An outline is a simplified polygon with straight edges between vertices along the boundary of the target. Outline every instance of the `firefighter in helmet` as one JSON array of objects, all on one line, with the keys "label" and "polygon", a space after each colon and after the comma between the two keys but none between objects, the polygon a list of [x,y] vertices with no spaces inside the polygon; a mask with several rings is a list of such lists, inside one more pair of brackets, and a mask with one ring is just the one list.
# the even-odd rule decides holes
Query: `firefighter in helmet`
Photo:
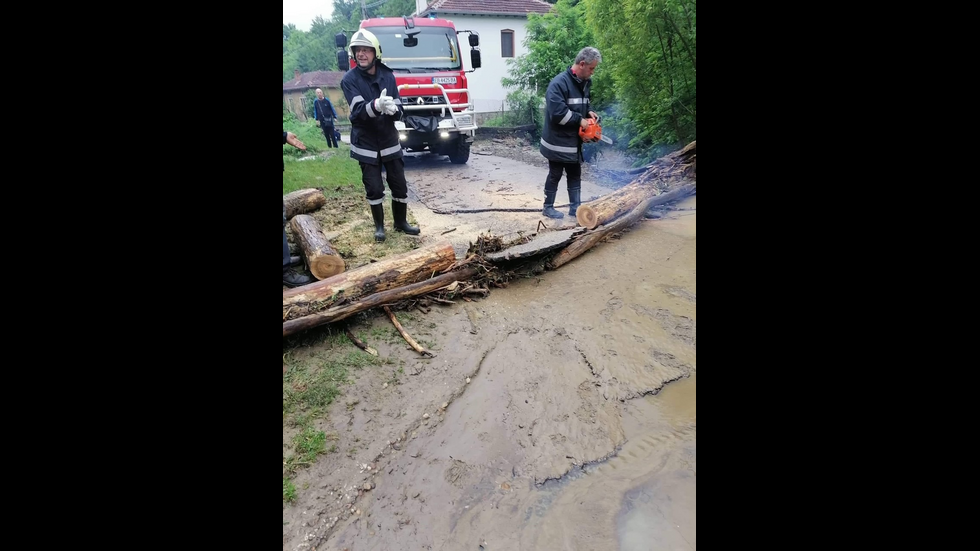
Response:
[{"label": "firefighter in helmet", "polygon": [[411,235],[419,235],[420,229],[407,223],[407,183],[404,169],[403,152],[394,122],[404,116],[394,74],[382,61],[382,49],[376,35],[364,29],[359,29],[351,38],[349,49],[350,56],[356,63],[356,70],[347,71],[341,82],[341,87],[350,108],[351,133],[350,138],[350,156],[359,162],[362,174],[362,180],[375,224],[375,241],[385,241],[384,216],[384,180],[381,175],[383,166],[391,196],[391,207],[395,230]]}]

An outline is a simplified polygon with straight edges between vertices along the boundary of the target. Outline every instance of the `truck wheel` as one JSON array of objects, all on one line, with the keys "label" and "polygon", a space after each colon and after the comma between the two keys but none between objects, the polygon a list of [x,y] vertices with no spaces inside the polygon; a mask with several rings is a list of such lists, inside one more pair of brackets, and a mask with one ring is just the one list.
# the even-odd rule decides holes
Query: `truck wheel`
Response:
[{"label": "truck wheel", "polygon": [[454,164],[466,164],[470,155],[470,148],[471,144],[466,142],[465,137],[461,135],[458,139],[455,148],[455,152],[449,154],[450,161]]}]

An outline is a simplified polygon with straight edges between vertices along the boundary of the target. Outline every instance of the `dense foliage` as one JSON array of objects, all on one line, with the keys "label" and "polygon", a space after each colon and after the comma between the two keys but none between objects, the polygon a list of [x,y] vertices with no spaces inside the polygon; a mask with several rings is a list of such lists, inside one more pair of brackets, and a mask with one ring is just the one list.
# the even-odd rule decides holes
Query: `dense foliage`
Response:
[{"label": "dense foliage", "polygon": [[[615,137],[618,147],[625,147],[642,161],[647,161],[677,149],[696,139],[696,0],[556,0],[552,14],[528,14],[526,46],[528,53],[508,62],[509,74],[501,83],[512,89],[507,98],[508,108],[514,111],[511,123],[519,124],[540,123],[532,106],[540,106],[548,84],[554,76],[569,67],[582,46],[595,46],[602,53],[602,61],[593,76],[593,99],[595,108],[604,116],[603,126],[606,134]],[[292,78],[294,71],[338,70],[334,34],[356,30],[362,17],[361,0],[335,0],[331,20],[315,19],[309,32],[298,31],[294,25],[283,26],[283,82]],[[368,16],[400,16],[415,11],[414,0],[388,0],[382,4],[367,8]]]}]

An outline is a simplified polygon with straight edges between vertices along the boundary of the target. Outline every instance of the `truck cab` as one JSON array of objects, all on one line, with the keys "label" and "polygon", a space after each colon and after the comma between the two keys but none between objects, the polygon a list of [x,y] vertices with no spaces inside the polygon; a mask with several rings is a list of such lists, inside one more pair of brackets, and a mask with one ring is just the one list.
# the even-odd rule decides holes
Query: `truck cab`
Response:
[{"label": "truck cab", "polygon": [[[382,62],[394,72],[404,113],[402,120],[395,122],[403,149],[410,152],[428,152],[440,155],[447,155],[452,163],[462,164],[467,162],[477,126],[468,87],[466,73],[480,67],[479,35],[474,31],[457,30],[452,21],[431,17],[421,18],[403,17],[399,18],[372,18],[361,21],[360,27],[373,32],[382,46]],[[466,70],[458,38],[459,33],[468,33],[471,70]],[[356,63],[343,52],[338,52],[340,67],[354,68]],[[346,34],[337,34],[337,47],[346,48]]]}]

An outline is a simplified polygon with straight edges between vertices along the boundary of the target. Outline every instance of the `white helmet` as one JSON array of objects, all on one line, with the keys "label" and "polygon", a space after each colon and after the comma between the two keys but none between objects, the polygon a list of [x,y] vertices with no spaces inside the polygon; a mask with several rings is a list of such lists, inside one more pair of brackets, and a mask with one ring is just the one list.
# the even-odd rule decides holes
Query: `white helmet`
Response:
[{"label": "white helmet", "polygon": [[376,60],[382,60],[382,52],[379,40],[373,33],[364,29],[360,29],[352,36],[348,50],[352,59],[356,58],[353,48],[356,46],[369,47],[375,49]]}]

